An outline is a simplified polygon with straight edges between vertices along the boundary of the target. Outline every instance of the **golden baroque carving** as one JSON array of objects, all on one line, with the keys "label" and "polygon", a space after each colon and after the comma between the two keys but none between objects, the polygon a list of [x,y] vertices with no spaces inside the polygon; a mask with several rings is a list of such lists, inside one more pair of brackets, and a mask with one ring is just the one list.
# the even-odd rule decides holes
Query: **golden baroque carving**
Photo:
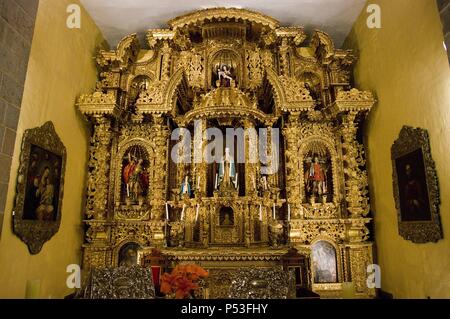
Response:
[{"label": "golden baroque carving", "polygon": [[94,128],[94,133],[92,137],[89,152],[90,153],[87,188],[86,216],[89,218],[102,219],[106,218],[108,182],[109,172],[108,165],[110,157],[109,147],[111,142],[111,127],[109,119],[100,117],[102,118],[97,118]]},{"label": "golden baroque carving", "polygon": [[286,99],[288,102],[305,101],[311,101],[313,100],[309,92],[306,88],[303,82],[301,82],[296,79],[292,77],[284,76],[280,76],[280,81],[283,86],[286,95]]},{"label": "golden baroque carving", "polygon": [[345,178],[346,200],[348,204],[348,210],[353,217],[366,216],[369,212],[370,208],[368,198],[368,179],[367,174],[363,167],[365,164],[364,153],[364,149],[363,145],[359,144],[355,138],[357,129],[355,122],[356,112],[351,112],[344,116],[342,131],[343,141],[342,146],[344,150],[343,160],[345,164],[344,168]]},{"label": "golden baroque carving", "polygon": [[342,242],[346,239],[345,230],[345,221],[341,219],[306,220],[304,219],[296,219],[290,221],[290,236],[291,242],[300,243],[304,243],[309,244],[315,240],[319,236],[325,235],[331,238],[336,242]]},{"label": "golden baroque carving", "polygon": [[118,106],[116,102],[116,96],[114,92],[103,93],[97,91],[92,94],[81,95],[77,101],[77,105],[79,109],[83,114],[91,116],[102,115],[109,115],[107,114],[118,115]]},{"label": "golden baroque carving", "polygon": [[[81,96],[76,105],[94,127],[91,140],[89,164],[87,168],[86,235],[84,265],[117,265],[120,248],[130,241],[139,243],[143,248],[170,246],[165,250],[173,263],[184,262],[214,263],[228,266],[274,266],[280,263],[278,252],[289,246],[296,246],[305,254],[309,254],[311,245],[318,240],[330,240],[337,250],[338,282],[312,286],[322,292],[327,289],[337,294],[342,288],[341,282],[363,273],[365,261],[371,262],[368,222],[369,205],[363,145],[358,144],[357,134],[361,120],[375,102],[372,93],[351,89],[350,76],[355,58],[349,50],[336,50],[330,37],[324,32],[316,31],[309,43],[301,27],[280,27],[276,20],[247,10],[216,8],[191,13],[170,21],[169,28],[149,30],[146,36],[151,50],[139,50],[135,35],[124,38],[115,51],[101,51],[97,59],[102,69],[95,93]],[[191,140],[191,158],[207,150],[206,128],[213,127],[271,128],[260,136],[271,137],[275,129],[281,129],[280,171],[265,178],[261,176],[263,164],[250,162],[250,158],[272,150],[271,144],[258,149],[258,145],[245,138],[245,144],[250,153],[245,155],[245,163],[237,167],[239,189],[213,184],[218,165],[201,162],[178,164],[171,162],[171,152],[176,142],[170,140],[170,130],[182,127],[194,133],[200,122],[203,128]],[[124,152],[134,146],[145,159],[144,171],[146,192],[131,199],[122,183],[124,164],[133,163]],[[321,155],[318,177],[322,168],[327,176],[320,186],[311,179],[312,158],[318,151]],[[180,196],[180,183],[187,176],[192,194]],[[221,214],[232,209],[233,225],[221,225]],[[345,249],[348,244],[351,249],[363,249],[350,266],[351,253]],[[331,190],[312,195],[314,186]],[[361,296],[371,295],[367,289]],[[226,250],[215,246],[226,245]]]}]

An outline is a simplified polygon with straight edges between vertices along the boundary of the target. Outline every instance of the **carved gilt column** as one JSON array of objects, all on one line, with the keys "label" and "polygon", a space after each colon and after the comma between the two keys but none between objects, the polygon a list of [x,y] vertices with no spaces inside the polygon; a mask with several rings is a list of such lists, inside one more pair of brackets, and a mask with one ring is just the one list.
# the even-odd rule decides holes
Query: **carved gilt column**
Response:
[{"label": "carved gilt column", "polygon": [[282,42],[279,49],[280,55],[280,61],[281,75],[290,76],[289,57],[288,53],[289,51],[288,39],[286,38],[282,38]]},{"label": "carved gilt column", "polygon": [[290,205],[292,214],[291,218],[297,218],[299,214],[300,206],[302,202],[300,187],[300,182],[301,178],[300,173],[300,164],[301,166],[298,150],[298,143],[300,139],[299,133],[300,131],[298,115],[289,115],[287,126],[283,129],[283,133],[286,143],[285,147],[286,165],[286,192],[288,205]]},{"label": "carved gilt column", "polygon": [[168,80],[170,76],[170,63],[172,50],[169,45],[168,42],[164,41],[161,50],[162,57],[161,68],[160,73],[161,71],[161,80]]},{"label": "carved gilt column", "polygon": [[198,191],[198,195],[203,196],[207,193],[207,173],[208,165],[205,160],[204,155],[205,148],[207,144],[206,133],[207,126],[207,122],[205,118],[204,118],[194,120],[194,134],[192,152],[193,150],[193,159],[195,170],[195,181],[192,182],[197,186],[199,176],[200,178],[200,189],[196,191]]},{"label": "carved gilt column", "polygon": [[94,132],[91,139],[90,152],[90,157],[88,165],[88,188],[87,193],[86,216],[88,218],[93,218],[97,220],[104,220],[107,216],[107,209],[109,168],[110,158],[111,134],[111,121],[109,118],[101,116],[94,116],[92,120],[94,123]]},{"label": "carved gilt column", "polygon": [[258,143],[257,134],[255,129],[255,125],[252,120],[245,119],[243,122],[245,132],[245,191],[247,196],[254,194],[257,190],[256,186],[257,184],[257,172],[256,168],[258,159]]},{"label": "carved gilt column", "polygon": [[153,183],[151,183],[151,203],[152,207],[151,212],[151,219],[159,221],[163,219],[165,208],[166,189],[165,184],[166,173],[168,168],[167,157],[167,145],[170,132],[165,122],[163,117],[157,116],[153,116],[153,121],[151,131],[154,143],[153,162],[153,167],[151,167],[152,172],[151,176],[152,176]]},{"label": "carved gilt column", "polygon": [[344,153],[343,157],[344,163],[345,183],[347,208],[353,218],[366,216],[369,212],[369,206],[367,194],[368,179],[366,171],[361,168],[365,165],[363,145],[359,144],[356,138],[357,131],[357,127],[355,120],[358,113],[357,111],[350,111],[343,115],[342,133],[343,139],[343,145]]}]

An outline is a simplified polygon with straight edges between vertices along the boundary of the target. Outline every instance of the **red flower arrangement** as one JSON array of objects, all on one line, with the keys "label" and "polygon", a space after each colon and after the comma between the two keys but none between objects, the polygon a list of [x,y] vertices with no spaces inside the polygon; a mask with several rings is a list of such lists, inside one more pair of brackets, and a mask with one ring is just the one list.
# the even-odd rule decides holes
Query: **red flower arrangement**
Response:
[{"label": "red flower arrangement", "polygon": [[167,295],[174,295],[176,299],[183,299],[193,295],[196,290],[199,289],[199,285],[198,281],[207,277],[208,276],[208,272],[200,266],[193,264],[187,265],[178,265],[173,269],[171,273],[164,273],[161,278],[161,282],[160,291]]}]

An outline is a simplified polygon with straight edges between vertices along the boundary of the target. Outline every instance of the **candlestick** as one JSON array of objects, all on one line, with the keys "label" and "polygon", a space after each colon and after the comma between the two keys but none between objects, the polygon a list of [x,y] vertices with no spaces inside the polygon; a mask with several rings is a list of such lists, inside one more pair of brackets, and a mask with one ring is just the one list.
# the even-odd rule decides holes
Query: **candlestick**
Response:
[{"label": "candlestick", "polygon": [[166,219],[168,222],[169,218],[169,211],[168,204],[166,201],[165,205],[166,213]]},{"label": "candlestick", "polygon": [[215,185],[215,189],[217,189],[218,185],[218,175],[216,172]]},{"label": "candlestick", "polygon": [[262,221],[262,206],[260,203],[259,208],[259,220]]},{"label": "candlestick", "polygon": [[274,202],[273,207],[273,219],[275,220],[276,219],[275,204]]},{"label": "candlestick", "polygon": [[199,213],[199,204],[197,204],[196,213],[195,221],[197,222]]},{"label": "candlestick", "polygon": [[185,220],[184,219],[184,213],[186,204],[183,204],[183,206],[181,214],[181,221]]},{"label": "candlestick", "polygon": [[200,190],[200,176],[198,176],[197,183],[197,190]]},{"label": "candlestick", "polygon": [[290,204],[288,204],[288,221],[290,221],[291,215]]}]

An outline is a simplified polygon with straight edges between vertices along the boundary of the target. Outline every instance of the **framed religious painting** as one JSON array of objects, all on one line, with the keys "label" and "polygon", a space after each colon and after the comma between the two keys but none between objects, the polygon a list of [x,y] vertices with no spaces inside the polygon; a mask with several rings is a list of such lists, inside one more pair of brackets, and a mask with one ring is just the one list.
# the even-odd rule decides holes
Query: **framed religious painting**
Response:
[{"label": "framed religious painting", "polygon": [[66,158],[66,149],[56,133],[52,122],[46,122],[43,126],[26,130],[23,135],[13,215],[13,231],[28,247],[31,254],[38,254],[44,243],[49,240],[58,230],[60,226]]},{"label": "framed religious painting", "polygon": [[417,243],[436,242],[443,237],[439,212],[440,198],[439,193],[438,180],[434,162],[431,155],[428,133],[423,129],[404,126],[401,131],[399,137],[392,146],[391,151],[393,170],[393,186],[395,203],[398,215],[398,220],[399,234],[405,239]]}]

